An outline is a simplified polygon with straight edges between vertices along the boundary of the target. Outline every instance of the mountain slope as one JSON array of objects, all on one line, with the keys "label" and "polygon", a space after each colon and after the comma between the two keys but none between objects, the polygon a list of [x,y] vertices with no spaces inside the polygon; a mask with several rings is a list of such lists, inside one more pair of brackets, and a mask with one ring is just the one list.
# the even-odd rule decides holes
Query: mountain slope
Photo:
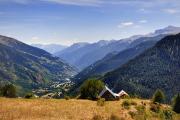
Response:
[{"label": "mountain slope", "polygon": [[178,35],[173,35],[165,37],[165,38],[160,41],[153,47],[149,49],[134,59],[129,61],[127,64],[125,64],[121,67],[111,72],[107,73],[104,77],[104,81],[116,91],[123,89],[127,91],[132,94],[138,94],[142,96],[143,97],[147,97],[151,96],[154,91],[158,88],[162,89],[166,94],[166,97],[170,100],[171,97],[176,94],[180,91],[180,50],[180,34],[176,34]]},{"label": "mountain slope", "polygon": [[84,49],[89,49],[92,51],[85,53],[87,54],[85,54],[77,61],[75,63],[76,66],[80,66],[81,69],[83,69],[90,65],[106,56],[107,54],[112,52],[116,51],[118,52],[123,50],[127,48],[129,44],[129,42],[127,41],[123,41],[124,40],[120,41],[105,41],[104,40],[105,44],[100,43],[103,41],[98,41],[100,42],[96,43],[96,47],[92,49],[93,48],[86,48]]},{"label": "mountain slope", "polygon": [[[67,52],[65,51],[69,51],[70,48],[68,48],[61,52],[55,55],[63,59],[69,63],[75,66],[81,70],[98,60],[102,59],[105,55],[111,52],[116,51],[120,51],[124,49],[128,46],[129,43],[125,41],[105,41],[103,40],[96,43],[88,44],[86,44],[82,46],[77,48],[77,49],[70,51],[72,52]],[[70,47],[73,48],[74,45]]]},{"label": "mountain slope", "polygon": [[[56,56],[57,56],[66,61],[72,65],[75,66],[75,64],[76,60],[82,56],[82,55],[86,53],[87,49],[86,52],[84,49],[83,51],[80,49],[84,48],[84,47],[89,45],[89,43],[76,43],[67,48],[61,51],[54,54]],[[77,65],[76,67],[78,68]]]},{"label": "mountain slope", "polygon": [[88,78],[89,77],[99,75],[101,75],[108,72],[118,68],[119,67],[130,60],[131,59],[132,59],[147,49],[155,45],[155,43],[164,37],[166,35],[158,35],[160,36],[150,37],[143,37],[136,40],[136,45],[137,43],[137,41],[146,41],[144,42],[143,42],[134,47],[127,49],[118,53],[119,52],[114,52],[107,55],[102,59],[98,61],[86,68],[78,74],[76,75],[74,79],[78,79],[74,81],[78,82],[76,81],[81,81]]},{"label": "mountain slope", "polygon": [[7,37],[3,36],[0,36],[0,82],[3,83],[13,83],[19,87],[19,89],[28,90],[30,90],[35,87],[41,84],[45,84],[54,81],[64,81],[68,78],[71,78],[73,74],[75,76],[76,72],[74,68],[67,64],[59,60],[59,58],[55,57],[48,53],[43,50],[27,45],[12,38]]},{"label": "mountain slope", "polygon": [[46,45],[40,44],[34,44],[30,45],[44,50],[52,54],[53,54],[57,52],[59,52],[65,49],[66,48],[68,47],[66,46],[65,46],[57,44],[50,44]]}]

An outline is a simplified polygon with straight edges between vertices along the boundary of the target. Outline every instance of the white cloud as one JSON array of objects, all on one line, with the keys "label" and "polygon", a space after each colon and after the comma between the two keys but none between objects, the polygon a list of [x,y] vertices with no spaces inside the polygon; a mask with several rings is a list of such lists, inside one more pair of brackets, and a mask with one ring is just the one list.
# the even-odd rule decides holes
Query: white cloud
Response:
[{"label": "white cloud", "polygon": [[103,1],[105,0],[0,0],[0,3],[13,3],[22,4],[26,4],[40,2],[42,2],[55,3],[60,4],[72,5],[81,6],[98,6],[106,2]]},{"label": "white cloud", "polygon": [[30,39],[32,40],[40,40],[39,37],[35,36]]},{"label": "white cloud", "polygon": [[0,3],[6,3],[11,2],[21,4],[26,4],[30,2],[31,1],[33,0],[0,0]]},{"label": "white cloud", "polygon": [[138,25],[134,25],[133,28],[141,28],[143,26]]},{"label": "white cloud", "polygon": [[147,23],[147,20],[140,20],[139,23]]},{"label": "white cloud", "polygon": [[162,10],[167,13],[172,14],[180,13],[180,10],[175,9],[171,8],[166,9]]},{"label": "white cloud", "polygon": [[45,2],[54,3],[70,5],[83,6],[95,6],[108,5],[112,4],[110,5],[126,5],[139,6],[147,8],[148,7],[152,7],[166,5],[176,6],[180,6],[180,5],[177,4],[180,4],[179,0],[0,0],[0,3],[7,2],[12,2],[21,4],[34,3],[41,1],[41,2]]},{"label": "white cloud", "polygon": [[129,21],[130,22],[124,22],[120,23],[121,24],[117,26],[120,28],[125,27],[129,27],[134,25],[134,23]]},{"label": "white cloud", "polygon": [[143,13],[149,13],[149,11],[143,8],[142,8],[137,11],[139,11]]},{"label": "white cloud", "polygon": [[134,28],[138,28],[143,27],[140,25],[148,22],[147,20],[142,20],[135,22],[129,21],[125,22],[121,22],[118,26],[118,28],[122,28],[129,27]]},{"label": "white cloud", "polygon": [[41,1],[48,2],[52,2],[60,4],[72,5],[81,6],[98,6],[102,4],[103,3],[105,2],[102,0],[39,0]]}]

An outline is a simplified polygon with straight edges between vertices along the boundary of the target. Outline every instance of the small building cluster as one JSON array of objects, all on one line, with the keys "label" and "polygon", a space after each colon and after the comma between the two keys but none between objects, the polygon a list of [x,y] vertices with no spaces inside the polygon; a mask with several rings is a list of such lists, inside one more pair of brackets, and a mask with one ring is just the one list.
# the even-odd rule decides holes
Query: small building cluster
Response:
[{"label": "small building cluster", "polygon": [[105,100],[119,100],[121,98],[125,98],[123,97],[130,96],[123,90],[122,89],[119,93],[115,93],[106,86],[105,87],[101,92],[99,95],[101,98],[105,98]]}]

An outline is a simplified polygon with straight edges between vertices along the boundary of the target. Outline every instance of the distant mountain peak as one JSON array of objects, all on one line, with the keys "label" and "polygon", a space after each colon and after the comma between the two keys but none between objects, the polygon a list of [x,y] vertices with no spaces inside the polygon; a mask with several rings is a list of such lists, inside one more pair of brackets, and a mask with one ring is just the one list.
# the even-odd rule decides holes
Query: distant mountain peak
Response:
[{"label": "distant mountain peak", "polygon": [[169,29],[180,28],[172,25],[167,26],[165,29]]},{"label": "distant mountain peak", "polygon": [[100,46],[108,45],[108,44],[112,42],[108,40],[101,40],[96,43]]},{"label": "distant mountain peak", "polygon": [[154,34],[175,34],[180,33],[180,27],[177,27],[175,26],[170,25],[162,29],[160,29],[155,31]]},{"label": "distant mountain peak", "polygon": [[66,46],[58,44],[30,44],[33,46],[44,50],[52,54],[56,53],[57,52],[61,51],[69,46]]},{"label": "distant mountain peak", "polygon": [[89,44],[88,42],[77,42],[79,43],[75,43],[70,46],[71,47],[82,47]]}]

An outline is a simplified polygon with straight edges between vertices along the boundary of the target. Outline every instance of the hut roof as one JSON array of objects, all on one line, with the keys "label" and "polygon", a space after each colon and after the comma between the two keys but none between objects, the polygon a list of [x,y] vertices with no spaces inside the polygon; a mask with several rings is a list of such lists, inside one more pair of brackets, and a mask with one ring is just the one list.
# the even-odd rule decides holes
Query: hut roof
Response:
[{"label": "hut roof", "polygon": [[100,98],[106,91],[109,91],[114,97],[118,97],[120,95],[115,93],[106,86],[105,87],[101,93],[99,94]]},{"label": "hut roof", "polygon": [[117,94],[120,96],[125,95],[129,95],[123,90],[122,90]]}]

